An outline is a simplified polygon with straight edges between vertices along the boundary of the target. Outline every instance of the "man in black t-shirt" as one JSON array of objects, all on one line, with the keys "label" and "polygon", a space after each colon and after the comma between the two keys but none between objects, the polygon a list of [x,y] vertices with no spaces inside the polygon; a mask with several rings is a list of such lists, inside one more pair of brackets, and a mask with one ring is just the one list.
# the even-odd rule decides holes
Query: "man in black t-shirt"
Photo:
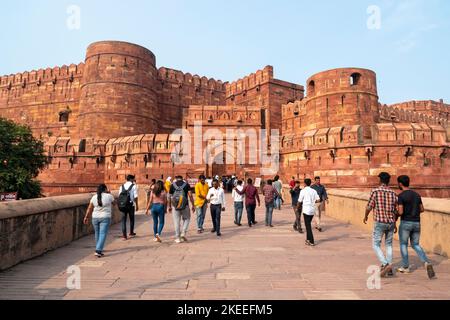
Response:
[{"label": "man in black t-shirt", "polygon": [[409,273],[408,242],[410,239],[411,246],[425,265],[429,279],[435,278],[435,273],[429,259],[420,245],[420,214],[425,211],[420,195],[409,188],[410,184],[410,178],[407,176],[400,176],[397,178],[399,187],[402,192],[398,197],[399,209],[399,215],[401,218],[401,222],[399,231],[401,255],[402,255],[402,266],[396,270],[401,273]]}]

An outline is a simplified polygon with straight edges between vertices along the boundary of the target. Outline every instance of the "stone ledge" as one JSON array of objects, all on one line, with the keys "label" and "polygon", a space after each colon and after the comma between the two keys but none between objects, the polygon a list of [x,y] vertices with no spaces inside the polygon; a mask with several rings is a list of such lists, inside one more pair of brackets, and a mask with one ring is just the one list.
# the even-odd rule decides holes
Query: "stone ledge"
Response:
[{"label": "stone ledge", "polygon": [[328,195],[332,195],[335,196],[348,198],[352,199],[363,200],[368,201],[369,199],[370,194],[368,192],[360,191],[349,190],[335,189],[330,189],[328,190],[327,191]]},{"label": "stone ledge", "polygon": [[[426,211],[433,212],[450,215],[450,200],[445,199],[431,198],[423,198],[423,203]],[[346,190],[330,189],[326,191],[329,195],[359,200],[369,201],[370,192],[365,192],[350,190]]]},{"label": "stone ledge", "polygon": [[[76,207],[84,205],[87,205],[94,194],[92,193],[88,193],[84,194],[70,195],[35,199],[12,202],[0,203],[0,220],[32,215],[44,213],[59,210]],[[118,192],[111,193],[116,197],[118,196]]]},{"label": "stone ledge", "polygon": [[[93,233],[93,227],[90,223],[85,225],[83,221],[92,193],[81,194],[20,201],[0,204],[0,271],[5,270],[15,265],[66,245],[77,239]],[[115,205],[112,212],[112,224],[119,222],[122,215]],[[112,194],[116,196],[117,192]]]}]

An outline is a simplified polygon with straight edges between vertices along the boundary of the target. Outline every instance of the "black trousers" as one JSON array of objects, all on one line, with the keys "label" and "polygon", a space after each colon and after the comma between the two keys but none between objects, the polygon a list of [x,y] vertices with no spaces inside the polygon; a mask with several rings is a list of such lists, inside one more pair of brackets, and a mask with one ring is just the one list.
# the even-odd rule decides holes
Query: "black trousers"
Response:
[{"label": "black trousers", "polygon": [[130,218],[130,234],[133,234],[134,232],[135,220],[135,210],[134,205],[131,209],[125,212],[122,212],[122,233],[124,237],[127,237],[127,216],[131,217]]},{"label": "black trousers", "polygon": [[314,240],[312,228],[312,221],[314,217],[314,215],[309,215],[303,214],[304,218],[304,221],[307,234],[307,239],[310,243],[314,244]]},{"label": "black trousers", "polygon": [[246,208],[248,223],[250,225],[255,223],[255,214],[256,204],[251,204],[253,205],[247,205]]},{"label": "black trousers", "polygon": [[215,205],[211,204],[210,206],[211,216],[213,224],[213,229],[217,232],[215,233],[220,234],[221,218],[222,209],[222,205]]}]

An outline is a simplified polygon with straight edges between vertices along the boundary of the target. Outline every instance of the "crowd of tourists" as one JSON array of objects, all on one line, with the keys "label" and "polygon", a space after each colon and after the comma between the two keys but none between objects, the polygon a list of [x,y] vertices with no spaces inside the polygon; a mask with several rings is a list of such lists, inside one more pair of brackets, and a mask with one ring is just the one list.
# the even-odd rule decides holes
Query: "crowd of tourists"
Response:
[{"label": "crowd of tourists", "polygon": [[[165,217],[168,212],[172,213],[176,243],[186,242],[191,219],[191,213],[196,215],[197,234],[205,233],[204,223],[209,206],[212,225],[211,233],[221,236],[221,217],[226,208],[226,190],[230,190],[234,209],[234,224],[241,228],[244,210],[246,211],[248,228],[257,224],[255,211],[257,206],[261,206],[260,192],[264,200],[265,212],[265,226],[273,228],[273,213],[275,209],[280,210],[284,202],[283,191],[283,185],[278,175],[264,182],[262,186],[255,186],[253,179],[249,178],[245,181],[235,176],[207,178],[201,174],[192,193],[190,184],[180,176],[175,177],[174,182],[170,176],[165,181],[153,179],[148,189],[147,204],[145,210],[145,215],[152,215],[154,242],[162,242],[162,235],[165,223]],[[136,236],[135,229],[135,214],[139,209],[138,188],[135,176],[129,175],[126,182],[119,188],[119,196],[116,201],[104,184],[98,187],[97,194],[91,200],[84,222],[88,224],[88,218],[91,214],[96,237],[96,255],[100,257],[104,255],[103,250],[108,229],[111,222],[112,206],[117,204],[122,214],[121,227],[123,240],[127,240]],[[313,216],[316,216],[316,228],[321,232],[320,217],[323,210],[322,205],[324,201],[328,201],[325,187],[320,184],[320,178],[316,177],[315,184],[311,186],[311,180],[305,179],[305,187],[301,189],[299,180],[290,183],[290,190],[295,216],[294,229],[303,234],[301,219],[303,215],[307,234],[306,244],[313,246],[314,242],[311,225]],[[126,231],[129,219],[129,233]]]},{"label": "crowd of tourists", "polygon": [[[180,176],[175,177],[173,182],[171,176],[164,181],[153,179],[149,187],[145,214],[153,218],[153,241],[161,243],[167,212],[172,214],[175,236],[174,243],[189,242],[187,237],[191,219],[191,213],[196,215],[196,226],[198,235],[205,232],[205,219],[209,207],[212,225],[210,232],[221,238],[221,217],[227,208],[225,192],[230,190],[234,209],[234,225],[242,227],[244,207],[247,215],[247,225],[251,228],[257,224],[255,210],[261,206],[260,192],[264,200],[266,227],[273,228],[273,211],[281,209],[284,199],[283,184],[278,175],[264,182],[262,186],[255,186],[253,179],[248,178],[245,182],[234,175],[224,180],[217,176],[212,179],[201,175],[192,192],[190,184]],[[397,219],[401,220],[399,228],[400,248],[403,264],[396,270],[401,273],[410,273],[408,253],[408,242],[423,262],[429,279],[436,277],[433,266],[420,245],[420,216],[424,209],[420,195],[409,188],[411,179],[407,176],[398,176],[398,185],[401,192],[398,196],[389,186],[391,176],[383,171],[379,176],[380,186],[372,190],[363,222],[367,224],[370,211],[374,214],[373,248],[381,264],[380,273],[381,277],[393,275],[393,237],[397,230]],[[134,175],[129,175],[126,182],[119,188],[119,196],[116,201],[104,184],[98,186],[97,194],[92,197],[84,221],[85,225],[89,223],[89,216],[92,215],[92,223],[95,233],[96,249],[95,254],[98,258],[104,256],[103,250],[111,220],[113,205],[117,204],[122,214],[121,230],[123,241],[135,237],[135,213],[139,210],[138,187]],[[308,178],[303,181],[303,185],[293,177],[289,184],[289,190],[294,216],[293,230],[303,234],[302,219],[306,234],[305,245],[313,247],[317,244],[314,239],[313,229],[323,233],[322,215],[329,201],[325,186],[321,184],[321,179],[317,176],[313,181]],[[386,255],[384,255],[381,245],[383,236],[385,239]],[[129,234],[127,230],[127,221],[130,221]]]}]

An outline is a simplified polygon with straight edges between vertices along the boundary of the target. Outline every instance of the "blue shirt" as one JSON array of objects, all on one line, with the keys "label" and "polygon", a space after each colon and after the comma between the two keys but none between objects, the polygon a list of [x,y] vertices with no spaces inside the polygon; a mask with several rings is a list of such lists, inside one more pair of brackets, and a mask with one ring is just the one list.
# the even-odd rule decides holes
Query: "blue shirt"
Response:
[{"label": "blue shirt", "polygon": [[295,207],[297,206],[298,200],[301,190],[301,188],[293,188],[295,189],[291,189],[290,192],[292,200],[292,206]]},{"label": "blue shirt", "polygon": [[326,190],[324,186],[323,185],[319,185],[315,184],[311,186],[318,194],[321,202],[327,200],[328,198]]}]

